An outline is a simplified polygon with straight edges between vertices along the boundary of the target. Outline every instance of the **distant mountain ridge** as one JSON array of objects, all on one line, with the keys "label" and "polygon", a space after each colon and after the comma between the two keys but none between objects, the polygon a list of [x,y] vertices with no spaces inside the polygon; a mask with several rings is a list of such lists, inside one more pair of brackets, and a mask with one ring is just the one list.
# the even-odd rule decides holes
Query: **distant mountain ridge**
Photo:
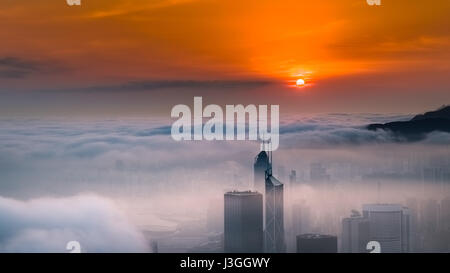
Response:
[{"label": "distant mountain ridge", "polygon": [[438,110],[427,112],[424,114],[420,114],[415,116],[411,121],[418,120],[428,119],[435,118],[439,118],[450,119],[450,105],[448,106],[445,105],[441,107]]},{"label": "distant mountain ridge", "polygon": [[423,139],[427,133],[430,133],[435,131],[450,132],[450,106],[443,106],[436,110],[417,115],[408,121],[402,121],[392,122],[381,124],[369,124],[366,129],[374,131],[379,129],[393,132],[396,136],[405,138],[410,141],[419,140]]}]

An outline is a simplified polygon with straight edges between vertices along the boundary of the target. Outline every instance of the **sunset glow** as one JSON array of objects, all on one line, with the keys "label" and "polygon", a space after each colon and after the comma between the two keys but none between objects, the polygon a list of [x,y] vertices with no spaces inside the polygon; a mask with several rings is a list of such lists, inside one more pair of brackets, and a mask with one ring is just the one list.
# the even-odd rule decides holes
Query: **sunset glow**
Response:
[{"label": "sunset glow", "polygon": [[382,6],[368,6],[365,0],[319,1],[214,1],[191,0],[169,1],[127,0],[109,1],[105,0],[83,1],[82,6],[68,6],[65,1],[42,0],[38,1],[4,1],[0,12],[2,41],[0,51],[11,71],[0,72],[6,75],[0,79],[4,89],[54,89],[67,89],[117,85],[122,86],[138,81],[213,81],[268,82],[277,83],[272,92],[280,92],[284,86],[295,87],[297,79],[303,79],[311,92],[317,94],[317,101],[333,101],[334,93],[341,99],[343,94],[329,88],[343,88],[349,97],[360,92],[366,96],[376,95],[380,90],[369,92],[367,79],[391,85],[396,91],[389,93],[391,103],[395,92],[401,98],[398,83],[405,83],[405,88],[424,89],[431,83],[447,84],[447,76],[450,69],[450,24],[447,17],[450,12],[450,1],[438,0],[431,5],[425,1],[412,1],[405,0],[385,1]]},{"label": "sunset glow", "polygon": [[[362,72],[372,68],[405,69],[405,64],[393,52],[403,52],[410,58],[409,63],[446,67],[449,63],[430,55],[417,56],[414,52],[431,48],[447,49],[450,41],[448,37],[434,31],[434,26],[445,22],[439,20],[439,14],[448,14],[448,1],[441,1],[442,8],[432,11],[425,2],[414,8],[409,1],[388,2],[381,9],[369,8],[365,2],[356,0],[336,1],[260,1],[256,3],[249,1],[150,1],[145,0],[125,1],[85,1],[81,7],[69,7],[62,1],[8,1],[3,4],[0,16],[5,23],[0,26],[3,39],[0,49],[14,55],[35,59],[47,59],[63,61],[67,66],[77,69],[84,78],[106,78],[111,76],[167,78],[180,71],[185,78],[263,77],[285,78],[300,67],[306,70],[315,70],[320,77]],[[32,27],[23,28],[21,22],[39,19],[39,23]],[[25,41],[37,37],[42,37],[41,43],[37,44]],[[423,28],[431,29],[427,36],[419,32]],[[421,29],[406,27],[414,21]],[[401,32],[394,39],[391,34]],[[447,32],[446,27],[441,27],[442,32]],[[437,20],[429,22],[431,16]]]},{"label": "sunset glow", "polygon": [[303,79],[299,79],[296,81],[296,85],[299,87],[300,87],[305,85],[305,81]]}]

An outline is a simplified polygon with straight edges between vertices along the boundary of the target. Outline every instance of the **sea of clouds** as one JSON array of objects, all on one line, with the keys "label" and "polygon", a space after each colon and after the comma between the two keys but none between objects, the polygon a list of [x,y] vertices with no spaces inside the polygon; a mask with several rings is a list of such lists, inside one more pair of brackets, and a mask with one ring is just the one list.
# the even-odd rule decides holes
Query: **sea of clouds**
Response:
[{"label": "sea of clouds", "polygon": [[[186,141],[176,142],[170,137],[171,123],[167,120],[135,118],[131,119],[87,120],[53,119],[0,119],[0,189],[3,195],[22,198],[39,197],[48,194],[72,194],[89,191],[96,191],[98,186],[103,189],[107,186],[113,189],[122,184],[128,191],[130,184],[143,184],[156,186],[165,180],[169,184],[178,180],[179,175],[188,179],[207,180],[214,176],[218,183],[225,183],[230,179],[222,177],[236,174],[246,179],[260,146],[257,142],[247,141]],[[301,153],[306,150],[316,153],[327,151],[345,150],[350,151],[364,147],[373,147],[379,151],[391,149],[394,144],[400,148],[411,144],[405,142],[401,142],[390,133],[383,131],[370,131],[365,128],[366,124],[398,120],[406,120],[411,117],[406,115],[353,114],[323,114],[317,115],[283,117],[280,126],[280,147],[273,155],[277,159],[288,161],[289,155],[294,151]],[[429,135],[421,141],[411,145],[427,145],[431,147],[448,146],[450,142],[450,134],[436,132]]]},{"label": "sea of clouds", "polygon": [[[171,190],[174,195],[179,191],[193,190],[203,187],[219,187],[224,190],[240,185],[244,188],[248,187],[252,178],[252,163],[260,148],[258,142],[240,141],[192,141],[176,142],[170,137],[171,121],[140,118],[97,120],[0,118],[0,239],[0,252],[64,252],[66,243],[71,240],[78,240],[86,252],[148,251],[148,242],[137,229],[111,200],[124,196],[149,198],[163,195]],[[349,154],[358,161],[365,160],[365,153],[372,161],[386,156],[378,152],[398,147],[409,152],[416,146],[419,154],[423,150],[438,150],[450,144],[450,133],[432,133],[417,144],[401,143],[388,132],[365,130],[366,124],[409,119],[410,115],[348,114],[322,114],[316,115],[283,117],[280,126],[280,148],[274,154],[274,158],[289,167],[308,158],[341,158]]]}]

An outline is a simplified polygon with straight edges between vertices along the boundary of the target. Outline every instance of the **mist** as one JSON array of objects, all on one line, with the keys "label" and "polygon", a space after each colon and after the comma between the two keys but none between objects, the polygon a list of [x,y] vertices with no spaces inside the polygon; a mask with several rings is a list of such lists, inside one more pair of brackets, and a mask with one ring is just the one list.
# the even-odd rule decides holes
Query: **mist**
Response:
[{"label": "mist", "polygon": [[[78,239],[86,252],[220,252],[223,238],[223,194],[228,191],[253,189],[253,162],[260,148],[259,143],[247,141],[200,141],[174,142],[170,135],[170,120],[137,118],[131,119],[89,120],[47,119],[1,119],[0,124],[0,187],[1,193],[0,212],[1,233],[0,252],[65,251],[65,242]],[[450,225],[450,211],[445,200],[450,197],[450,134],[434,133],[417,142],[402,141],[383,131],[368,131],[363,127],[368,123],[407,119],[409,115],[339,114],[284,117],[280,125],[280,148],[273,153],[273,174],[285,184],[285,228],[288,251],[293,251],[293,238],[300,233],[325,233],[340,236],[342,218],[350,216],[352,210],[361,210],[364,203],[395,203],[415,208],[417,234],[415,244],[417,251],[449,251],[448,232]],[[299,210],[302,215],[302,225],[293,224]],[[291,169],[296,171],[295,181],[288,180]],[[40,215],[37,220],[29,215]],[[319,173],[314,173],[318,165]]]},{"label": "mist", "polygon": [[126,216],[109,200],[92,195],[81,195],[65,198],[42,198],[23,201],[0,197],[0,252],[69,252],[66,248],[67,242],[76,241],[80,243],[82,252],[148,252],[149,248],[142,234],[128,221]]}]

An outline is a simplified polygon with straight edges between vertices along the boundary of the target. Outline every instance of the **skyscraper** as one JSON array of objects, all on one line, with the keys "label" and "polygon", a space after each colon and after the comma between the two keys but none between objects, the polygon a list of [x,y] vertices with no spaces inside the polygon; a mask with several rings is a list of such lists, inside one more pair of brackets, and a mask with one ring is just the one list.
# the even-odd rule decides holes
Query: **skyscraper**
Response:
[{"label": "skyscraper", "polygon": [[445,230],[450,230],[450,197],[447,197],[442,200],[441,199],[440,214],[440,229]]},{"label": "skyscraper", "polygon": [[366,248],[367,244],[370,240],[370,234],[369,223],[368,219],[362,217],[358,211],[352,211],[352,215],[348,218],[344,218],[342,221],[342,231],[341,252],[346,253],[363,253],[367,252]]},{"label": "skyscraper", "polygon": [[363,216],[369,220],[370,230],[370,240],[377,241],[381,244],[381,253],[391,253],[410,252],[410,222],[408,209],[400,205],[394,204],[367,204],[363,206]]},{"label": "skyscraper", "polygon": [[237,190],[232,192],[225,193],[224,198],[224,251],[227,253],[263,253],[263,239],[263,198],[261,193],[248,191],[238,192]]},{"label": "skyscraper", "polygon": [[411,198],[407,198],[406,203],[406,205],[408,208],[410,220],[410,238],[411,236],[410,245],[410,252],[423,252],[422,245],[422,237],[420,234],[419,230],[420,226],[419,217],[419,201],[417,198],[413,197]]},{"label": "skyscraper", "polygon": [[267,155],[266,151],[261,151],[257,156],[255,159],[254,164],[254,190],[264,195],[265,191],[265,187],[264,183],[265,179],[265,173],[267,169],[271,167],[270,164],[268,154]]},{"label": "skyscraper", "polygon": [[297,179],[296,175],[296,171],[295,170],[291,170],[291,173],[289,175],[289,182],[291,187],[297,186],[296,185]]},{"label": "skyscraper", "polygon": [[337,253],[337,237],[332,235],[310,234],[303,234],[297,236],[297,253]]},{"label": "skyscraper", "polygon": [[281,253],[286,251],[284,227],[284,209],[283,188],[283,184],[279,180],[272,176],[271,167],[266,171],[265,186],[265,249],[267,253]]},{"label": "skyscraper", "polygon": [[321,163],[315,162],[316,163],[311,163],[310,168],[310,179],[311,181],[315,181],[322,182],[330,180],[330,175],[327,174],[327,170]]},{"label": "skyscraper", "polygon": [[438,230],[439,212],[439,204],[437,200],[432,199],[428,199],[428,200],[423,201],[421,205],[421,221],[423,225],[424,229],[424,232],[429,233],[434,233]]}]

